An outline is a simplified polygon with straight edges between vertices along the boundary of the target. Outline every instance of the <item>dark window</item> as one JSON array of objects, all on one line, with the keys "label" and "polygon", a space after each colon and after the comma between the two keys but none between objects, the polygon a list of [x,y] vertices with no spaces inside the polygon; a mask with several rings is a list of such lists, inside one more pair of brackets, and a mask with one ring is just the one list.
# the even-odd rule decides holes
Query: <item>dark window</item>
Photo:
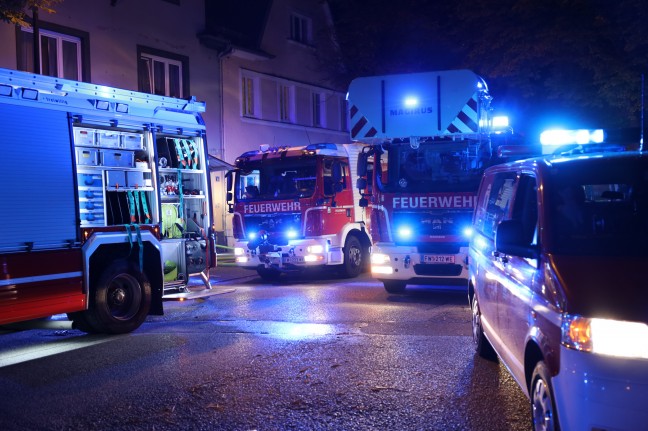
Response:
[{"label": "dark window", "polygon": [[290,21],[290,38],[295,41],[305,44],[310,44],[310,34],[311,20],[303,16],[296,14],[291,14]]},{"label": "dark window", "polygon": [[33,28],[21,27],[17,29],[17,68],[22,71],[39,72],[44,75],[80,81],[89,79],[89,57],[87,50],[89,37],[87,33],[42,22],[39,32],[39,58],[38,71],[34,66],[34,37]]},{"label": "dark window", "polygon": [[138,71],[139,91],[154,94],[180,98],[185,98],[189,96],[188,59],[187,57],[170,53],[138,46]]}]

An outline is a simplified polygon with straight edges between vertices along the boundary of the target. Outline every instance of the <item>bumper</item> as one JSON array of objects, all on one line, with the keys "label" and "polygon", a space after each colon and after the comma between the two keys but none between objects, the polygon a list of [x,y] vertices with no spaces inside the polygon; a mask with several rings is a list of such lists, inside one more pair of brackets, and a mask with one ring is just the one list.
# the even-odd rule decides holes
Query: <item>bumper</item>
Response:
[{"label": "bumper", "polygon": [[420,253],[415,246],[373,245],[371,256],[371,272],[373,277],[382,280],[405,281],[412,284],[436,284],[456,282],[460,283],[467,282],[469,276],[468,271],[468,247],[461,247],[458,254],[449,254]]},{"label": "bumper", "polygon": [[645,429],[648,422],[648,410],[645,405],[648,398],[648,360],[618,358],[589,354],[561,347],[561,362],[559,374],[553,378],[556,406],[561,426],[564,430],[607,430],[612,431]]},{"label": "bumper", "polygon": [[277,246],[271,251],[260,253],[256,250],[249,250],[247,242],[237,242],[235,245],[235,264],[240,267],[251,269],[255,269],[261,266],[274,269],[288,271],[303,268],[314,267],[328,265],[337,265],[343,263],[343,251],[341,247],[335,247],[330,245],[328,240],[324,239],[306,239],[300,240],[290,241],[288,245]]}]

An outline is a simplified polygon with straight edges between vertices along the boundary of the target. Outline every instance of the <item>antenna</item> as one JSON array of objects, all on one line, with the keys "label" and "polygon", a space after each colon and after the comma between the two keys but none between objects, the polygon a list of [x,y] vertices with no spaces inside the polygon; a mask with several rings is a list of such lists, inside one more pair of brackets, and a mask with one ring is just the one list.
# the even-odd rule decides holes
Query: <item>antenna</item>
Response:
[{"label": "antenna", "polygon": [[644,74],[642,74],[641,77],[641,111],[640,138],[640,142],[639,151],[643,151],[644,135]]}]

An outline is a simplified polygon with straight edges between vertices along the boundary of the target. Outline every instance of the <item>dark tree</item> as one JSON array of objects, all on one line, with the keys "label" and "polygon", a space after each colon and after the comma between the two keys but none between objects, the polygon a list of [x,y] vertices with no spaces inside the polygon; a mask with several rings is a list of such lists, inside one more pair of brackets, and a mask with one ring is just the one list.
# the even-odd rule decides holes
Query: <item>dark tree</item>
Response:
[{"label": "dark tree", "polygon": [[24,26],[30,26],[26,19],[28,12],[34,8],[50,13],[55,13],[54,6],[57,4],[62,2],[64,0],[0,0],[0,20],[5,22],[12,23]]},{"label": "dark tree", "polygon": [[330,0],[340,51],[334,70],[346,72],[338,76],[346,83],[358,76],[463,68],[471,69],[486,79],[498,105],[516,112],[518,124],[540,123],[543,117],[556,116],[582,126],[611,127],[638,127],[640,118],[642,74],[648,72],[648,3],[642,0],[455,0],[451,2],[438,0],[355,0]]}]

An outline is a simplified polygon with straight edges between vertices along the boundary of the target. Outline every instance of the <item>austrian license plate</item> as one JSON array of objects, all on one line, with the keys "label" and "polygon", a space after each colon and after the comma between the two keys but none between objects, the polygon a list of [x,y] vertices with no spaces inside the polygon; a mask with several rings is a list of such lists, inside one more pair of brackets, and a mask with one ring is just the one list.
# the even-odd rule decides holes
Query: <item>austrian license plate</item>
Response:
[{"label": "austrian license plate", "polygon": [[455,262],[455,256],[453,255],[423,255],[423,263],[432,264],[454,264]]},{"label": "austrian license plate", "polygon": [[283,258],[283,263],[303,263],[304,261],[304,257],[302,256],[286,256],[284,257]]}]

